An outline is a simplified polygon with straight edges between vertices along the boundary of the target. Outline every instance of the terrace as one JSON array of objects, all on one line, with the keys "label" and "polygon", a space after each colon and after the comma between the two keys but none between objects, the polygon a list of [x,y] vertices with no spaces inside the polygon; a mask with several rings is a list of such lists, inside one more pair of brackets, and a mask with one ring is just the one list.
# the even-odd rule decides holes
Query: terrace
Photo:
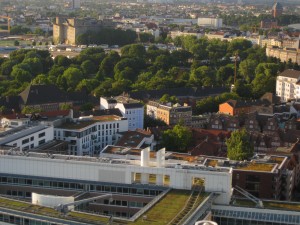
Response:
[{"label": "terrace", "polygon": [[79,119],[80,120],[65,123],[58,127],[59,128],[64,129],[68,129],[73,130],[82,129],[93,124],[97,122],[106,122],[118,120],[121,120],[121,117],[113,115],[106,115],[104,116],[97,116],[85,118]]},{"label": "terrace", "polygon": [[249,162],[251,163],[248,163],[240,165],[237,166],[236,169],[241,170],[257,171],[262,172],[272,172],[273,170],[277,164],[267,163],[253,162]]},{"label": "terrace", "polygon": [[[193,212],[209,194],[205,193],[193,194],[191,191],[185,190],[171,190],[156,204],[143,214],[134,222],[122,220],[118,218],[114,218],[114,222],[131,225],[141,225],[146,223],[149,225],[164,225],[169,223],[183,211],[186,210],[186,207],[194,196],[197,196],[194,205],[191,209],[188,209],[185,214],[189,214]],[[98,215],[83,213],[75,211],[70,212],[66,214],[63,214],[51,208],[41,206],[33,205],[29,203],[6,198],[0,197],[0,207],[6,208],[33,214],[54,218],[76,221],[89,224],[107,224],[109,221],[109,217]]]}]

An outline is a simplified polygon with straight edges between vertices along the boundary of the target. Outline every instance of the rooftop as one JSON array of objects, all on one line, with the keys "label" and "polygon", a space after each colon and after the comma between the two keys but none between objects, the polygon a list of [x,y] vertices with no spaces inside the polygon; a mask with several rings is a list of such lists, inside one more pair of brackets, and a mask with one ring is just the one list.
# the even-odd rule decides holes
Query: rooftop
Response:
[{"label": "rooftop", "polygon": [[251,163],[247,163],[243,165],[243,164],[236,167],[235,169],[242,170],[261,171],[259,172],[272,172],[275,167],[278,164],[265,163],[249,162]]},{"label": "rooftop", "polygon": [[101,116],[97,116],[86,117],[80,117],[79,120],[70,121],[65,123],[58,127],[58,128],[62,129],[66,129],[75,130],[82,129],[95,123],[100,122],[107,122],[112,121],[121,120],[121,117],[114,115],[105,115]]},{"label": "rooftop", "polygon": [[[294,211],[300,211],[300,203],[298,202],[277,201],[270,201],[264,200],[263,202],[264,208],[273,209],[291,210]],[[247,199],[235,199],[233,205],[245,207],[255,207],[256,205],[255,203]]]},{"label": "rooftop", "polygon": [[[145,224],[146,220],[148,225],[159,225],[166,224],[178,215],[185,207],[189,199],[193,192],[186,190],[171,190],[157,203],[143,214],[134,222],[124,221],[120,219],[114,218],[114,222],[118,222],[123,224],[134,225],[140,225]],[[102,216],[83,213],[75,211],[72,211],[67,214],[63,214],[51,208],[41,206],[33,205],[29,203],[6,198],[0,197],[0,207],[2,207],[24,212],[47,216],[60,219],[76,221],[89,224],[98,224],[109,223],[109,217]],[[208,193],[201,193],[197,199],[197,203],[187,212],[189,213],[193,212],[200,203],[207,197]]]}]

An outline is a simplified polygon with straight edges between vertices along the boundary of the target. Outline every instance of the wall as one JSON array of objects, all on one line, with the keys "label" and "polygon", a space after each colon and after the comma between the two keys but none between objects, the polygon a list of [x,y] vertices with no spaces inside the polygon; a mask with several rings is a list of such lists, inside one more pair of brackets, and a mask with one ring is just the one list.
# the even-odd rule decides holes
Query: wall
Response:
[{"label": "wall", "polygon": [[[91,162],[76,160],[53,159],[47,158],[38,158],[22,156],[1,155],[0,158],[0,173],[34,176],[56,178],[93,181],[98,181],[116,183],[132,184],[134,181],[134,173],[140,173],[145,177],[150,174],[155,174],[158,176],[168,175],[170,178],[170,187],[180,189],[185,189],[190,190],[192,187],[192,182],[193,178],[200,178],[205,180],[205,190],[209,192],[217,192],[221,194],[216,200],[217,203],[228,204],[231,197],[231,184],[232,170],[226,171],[216,171],[176,168],[154,167],[142,167],[138,165],[134,165],[118,164],[110,162],[105,163],[97,162]],[[148,183],[147,179],[145,183],[146,185]]]}]

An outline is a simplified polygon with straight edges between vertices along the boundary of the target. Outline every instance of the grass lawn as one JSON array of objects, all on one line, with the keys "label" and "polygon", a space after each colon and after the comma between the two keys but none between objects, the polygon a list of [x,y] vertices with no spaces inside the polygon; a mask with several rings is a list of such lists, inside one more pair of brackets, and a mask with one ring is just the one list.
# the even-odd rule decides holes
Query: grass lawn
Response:
[{"label": "grass lawn", "polygon": [[[14,46],[14,44],[15,40],[0,40],[0,46]],[[32,42],[31,41],[19,40],[18,39],[20,47],[22,45],[31,45]]]},{"label": "grass lawn", "polygon": [[[182,210],[186,203],[189,198],[191,191],[183,190],[171,190],[169,193],[143,215],[134,222],[114,221],[121,224],[136,225],[165,225],[169,222]],[[104,222],[108,222],[109,218],[96,215],[85,214],[78,212],[70,212],[65,216],[53,209],[52,208],[33,205],[25,202],[21,202],[4,198],[0,198],[0,207],[3,207],[31,213],[64,219],[70,220],[81,221],[85,223],[92,224],[99,224]],[[207,193],[203,193],[197,202],[195,208],[200,204],[207,195]],[[147,216],[147,219],[143,220],[143,216]]]},{"label": "grass lawn", "polygon": [[[181,211],[189,197],[191,193],[191,191],[179,190],[172,190],[162,199],[153,207],[147,212],[134,222],[129,222],[126,224],[135,225],[165,225],[169,222]],[[147,219],[143,220],[143,218],[146,214],[147,218]]]}]

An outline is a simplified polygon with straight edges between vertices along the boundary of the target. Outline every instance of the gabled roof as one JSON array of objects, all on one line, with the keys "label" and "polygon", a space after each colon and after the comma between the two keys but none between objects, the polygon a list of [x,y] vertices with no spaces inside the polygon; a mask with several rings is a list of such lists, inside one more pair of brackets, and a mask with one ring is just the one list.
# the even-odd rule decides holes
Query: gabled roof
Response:
[{"label": "gabled roof", "polygon": [[277,76],[281,76],[286,77],[297,79],[300,77],[300,71],[295,70],[291,69],[288,69],[284,71]]},{"label": "gabled roof", "polygon": [[253,106],[260,105],[263,103],[259,100],[252,100],[248,101],[242,100],[233,100],[231,99],[225,102],[226,103],[227,103],[234,108],[240,108]]},{"label": "gabled roof", "polygon": [[67,94],[54,85],[29,85],[24,91],[19,94],[23,102],[23,104],[28,105],[45,104],[50,103],[63,102],[67,101]]}]

